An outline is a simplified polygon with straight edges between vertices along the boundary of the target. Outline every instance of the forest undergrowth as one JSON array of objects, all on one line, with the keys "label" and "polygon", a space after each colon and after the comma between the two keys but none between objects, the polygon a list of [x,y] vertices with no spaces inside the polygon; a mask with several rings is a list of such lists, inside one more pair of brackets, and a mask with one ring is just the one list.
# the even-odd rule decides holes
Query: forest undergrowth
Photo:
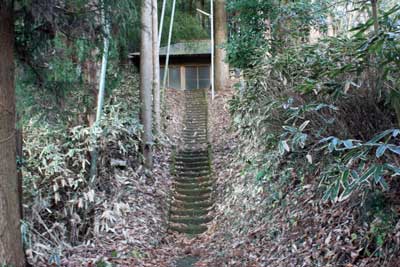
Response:
[{"label": "forest undergrowth", "polygon": [[[170,257],[171,251],[154,252],[163,242],[168,243],[166,228],[167,204],[171,181],[169,159],[179,129],[178,104],[180,97],[179,92],[169,91],[167,95],[168,109],[174,111],[167,114],[168,135],[159,136],[155,151],[153,172],[146,171],[141,162],[139,147],[141,126],[138,120],[139,103],[138,88],[139,82],[136,74],[126,74],[120,83],[112,92],[104,107],[104,118],[96,131],[77,120],[70,122],[74,127],[66,127],[62,120],[57,124],[57,118],[52,118],[48,125],[43,123],[43,117],[35,116],[24,124],[24,161],[20,163],[24,174],[24,219],[22,228],[24,243],[30,263],[34,266],[109,266],[117,264],[121,266],[159,266]],[[99,155],[98,174],[95,179],[87,179],[89,172],[90,150],[97,144]],[[80,97],[70,102],[79,105]],[[77,109],[77,114],[82,114],[82,110]],[[168,248],[173,250],[173,245]]]},{"label": "forest undergrowth", "polygon": [[[309,11],[322,6],[310,3],[308,8],[298,2],[274,8],[274,2],[257,3],[238,1],[229,4],[232,12],[239,11],[233,21],[240,21],[241,32],[232,35],[227,47],[230,63],[243,69],[243,80],[230,90],[219,92],[211,110],[215,175],[218,180],[216,217],[203,241],[209,244],[207,256],[202,266],[357,266],[383,266],[392,267],[400,265],[400,226],[399,147],[398,111],[399,60],[399,6],[395,4],[380,13],[375,31],[373,18],[367,19],[350,30],[342,29],[332,37],[324,33],[311,43],[306,28],[321,27],[319,15],[328,15]],[[265,24],[271,26],[268,34],[259,28]],[[257,48],[243,49],[257,43]]]}]

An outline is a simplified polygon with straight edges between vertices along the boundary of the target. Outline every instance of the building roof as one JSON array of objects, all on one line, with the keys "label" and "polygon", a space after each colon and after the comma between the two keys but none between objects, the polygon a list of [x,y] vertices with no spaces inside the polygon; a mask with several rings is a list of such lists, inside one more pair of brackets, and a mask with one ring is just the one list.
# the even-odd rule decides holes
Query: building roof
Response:
[{"label": "building roof", "polygon": [[[170,45],[170,55],[172,56],[197,55],[207,55],[211,54],[211,44],[210,40],[197,40],[199,41],[187,42],[182,42]],[[160,56],[166,56],[167,52],[167,46],[160,48]],[[140,52],[130,53],[129,57],[133,57],[140,56]]]}]

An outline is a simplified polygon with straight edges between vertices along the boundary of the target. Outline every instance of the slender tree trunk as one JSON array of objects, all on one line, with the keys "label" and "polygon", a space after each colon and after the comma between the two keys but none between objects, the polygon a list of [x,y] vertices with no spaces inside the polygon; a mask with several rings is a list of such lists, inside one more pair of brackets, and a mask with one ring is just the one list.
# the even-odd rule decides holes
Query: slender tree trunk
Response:
[{"label": "slender tree trunk", "polygon": [[20,206],[19,202],[16,157],[16,133],[15,124],[16,120],[15,107],[14,68],[14,41],[13,0],[0,0],[0,266],[25,266],[25,258],[21,241],[20,222]]},{"label": "slender tree trunk", "polygon": [[143,127],[142,149],[144,157],[144,163],[147,168],[151,169],[153,164],[152,155],[153,136],[152,133],[152,94],[153,74],[152,37],[152,0],[142,0],[141,19],[141,39],[140,76],[141,105],[141,120]]},{"label": "slender tree trunk", "polygon": [[220,47],[227,42],[227,17],[225,4],[225,0],[215,0],[215,47],[215,84],[216,90],[221,90],[228,86],[229,76],[229,65],[225,62],[226,54],[226,50]]},{"label": "slender tree trunk", "polygon": [[161,100],[160,89],[160,65],[159,61],[158,28],[158,15],[157,0],[152,0],[152,39],[153,61],[153,95],[155,119],[155,127],[157,135],[161,132],[161,105],[160,98]]},{"label": "slender tree trunk", "polygon": [[[106,8],[103,0],[102,5],[101,15],[102,25],[104,30],[103,45],[103,52],[101,70],[99,82],[99,87],[98,91],[97,104],[96,121],[95,119],[94,127],[98,126],[100,122],[102,114],[104,101],[105,89],[106,78],[106,74],[108,59],[109,42],[110,36],[110,27],[109,23],[106,19]],[[91,153],[91,162],[90,177],[92,178],[97,175],[97,166],[98,150],[96,146]]]},{"label": "slender tree trunk", "polygon": [[374,28],[375,34],[378,34],[379,29],[378,12],[378,8],[377,4],[378,0],[371,0],[372,10],[372,16],[374,20]]}]

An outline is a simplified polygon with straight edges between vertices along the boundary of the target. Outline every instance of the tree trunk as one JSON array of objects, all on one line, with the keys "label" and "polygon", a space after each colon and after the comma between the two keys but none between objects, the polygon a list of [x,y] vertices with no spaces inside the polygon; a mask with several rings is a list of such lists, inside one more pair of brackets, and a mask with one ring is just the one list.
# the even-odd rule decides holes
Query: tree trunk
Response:
[{"label": "tree trunk", "polygon": [[153,62],[153,95],[155,119],[155,127],[157,135],[161,132],[161,105],[160,101],[161,97],[160,92],[160,68],[159,57],[158,34],[158,15],[157,0],[152,0],[152,40]]},{"label": "tree trunk", "polygon": [[220,47],[227,42],[227,17],[225,5],[225,0],[216,0],[215,3],[215,47],[215,84],[216,90],[222,90],[228,86],[229,76],[229,67],[227,63],[225,63],[226,53],[225,49]]},{"label": "tree trunk", "polygon": [[15,108],[14,69],[14,55],[13,0],[0,0],[0,93],[0,265],[21,267],[19,266],[25,266],[25,258],[21,241],[20,222],[20,208],[18,192],[18,183],[17,179],[15,121],[16,121]]},{"label": "tree trunk", "polygon": [[379,29],[379,27],[378,12],[378,8],[377,4],[378,0],[371,0],[372,10],[372,15],[374,22],[374,31],[377,36]]},{"label": "tree trunk", "polygon": [[140,79],[141,105],[141,122],[143,126],[142,151],[143,151],[145,166],[150,169],[152,168],[152,147],[153,143],[152,126],[152,85],[153,81],[152,50],[152,0],[142,0],[141,19],[141,36]]},{"label": "tree trunk", "polygon": [[[101,15],[102,25],[104,30],[103,45],[103,51],[101,69],[97,101],[97,106],[96,119],[94,125],[96,128],[99,124],[101,119],[103,108],[105,91],[106,75],[107,66],[108,58],[109,45],[110,33],[110,27],[109,23],[106,19],[106,8],[103,0],[102,5]],[[91,153],[91,161],[90,178],[93,179],[97,174],[97,168],[98,148],[94,147]]]}]

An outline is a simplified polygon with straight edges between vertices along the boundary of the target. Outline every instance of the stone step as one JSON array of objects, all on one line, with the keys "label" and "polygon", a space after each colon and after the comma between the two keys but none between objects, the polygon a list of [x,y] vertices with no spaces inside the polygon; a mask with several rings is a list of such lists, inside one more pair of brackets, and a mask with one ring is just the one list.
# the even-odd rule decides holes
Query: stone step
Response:
[{"label": "stone step", "polygon": [[196,138],[197,139],[189,138],[184,138],[183,141],[186,144],[206,144],[208,143],[208,139],[204,139]]},{"label": "stone step", "polygon": [[209,161],[209,160],[208,156],[198,156],[194,157],[190,156],[191,157],[177,155],[175,158],[175,161],[178,162],[187,163],[191,163],[200,162]]},{"label": "stone step", "polygon": [[206,139],[208,138],[207,135],[183,135],[182,138],[185,139],[189,140],[192,139]]},{"label": "stone step", "polygon": [[195,133],[191,134],[183,134],[183,137],[186,138],[207,138],[207,134],[202,133],[200,134]]},{"label": "stone step", "polygon": [[204,132],[207,128],[207,120],[197,121],[189,120],[185,120],[184,123],[183,129],[190,128],[198,128],[200,130],[204,130]]},{"label": "stone step", "polygon": [[189,156],[204,155],[208,156],[208,150],[180,150],[176,153],[179,155]]},{"label": "stone step", "polygon": [[185,110],[187,111],[186,112],[183,116],[184,120],[186,118],[188,118],[192,116],[202,116],[206,117],[207,115],[207,111],[204,109],[200,110],[194,109],[194,110],[190,108]]},{"label": "stone step", "polygon": [[177,170],[176,172],[178,176],[183,177],[187,177],[191,178],[207,176],[211,173],[210,172],[208,169],[204,171],[185,171]]},{"label": "stone step", "polygon": [[191,120],[198,120],[203,119],[201,120],[206,120],[207,118],[206,114],[201,114],[203,115],[198,114],[198,115],[196,114],[192,114],[194,115],[189,115],[184,117],[184,121]]},{"label": "stone step", "polygon": [[182,132],[186,131],[197,132],[208,132],[208,131],[205,120],[204,122],[200,122],[186,123],[186,125],[182,128]]},{"label": "stone step", "polygon": [[205,130],[207,127],[207,119],[187,119],[189,120],[184,120],[183,122],[185,126],[184,125],[183,129],[188,128],[199,127],[199,131],[200,129]]},{"label": "stone step", "polygon": [[177,171],[184,172],[194,172],[209,171],[209,166],[192,167],[182,166],[175,166],[175,170]]},{"label": "stone step", "polygon": [[206,140],[206,141],[208,140],[206,136],[183,136],[183,138],[182,136],[183,140],[189,141],[200,140],[200,141],[202,140]]},{"label": "stone step", "polygon": [[198,122],[206,123],[207,121],[207,116],[203,115],[205,116],[195,116],[185,117],[183,120],[184,125],[185,123]]},{"label": "stone step", "polygon": [[182,132],[186,131],[193,132],[202,132],[206,133],[207,131],[207,127],[206,123],[190,123],[192,124],[187,124],[182,128]]},{"label": "stone step", "polygon": [[212,207],[213,204],[209,201],[190,202],[180,201],[176,200],[170,205],[176,209],[207,209],[211,207]]},{"label": "stone step", "polygon": [[174,180],[178,183],[184,184],[187,183],[201,183],[209,181],[213,181],[212,180],[211,178],[206,176],[206,177],[189,178],[182,178],[176,177]]},{"label": "stone step", "polygon": [[206,134],[208,132],[206,128],[198,127],[185,127],[182,129],[182,133],[185,134]]},{"label": "stone step", "polygon": [[209,210],[204,209],[200,210],[192,209],[173,209],[172,207],[170,211],[172,217],[173,216],[204,216],[208,214],[209,212]]},{"label": "stone step", "polygon": [[189,143],[207,143],[208,141],[208,139],[206,138],[188,138],[184,137],[183,140],[184,142]]},{"label": "stone step", "polygon": [[176,188],[176,192],[182,195],[191,196],[195,196],[207,194],[209,194],[213,191],[209,188],[197,189],[182,189]]},{"label": "stone step", "polygon": [[203,233],[208,229],[207,226],[203,225],[191,225],[193,224],[187,225],[178,225],[172,224],[174,225],[170,225],[170,229],[173,231],[180,233],[186,234],[195,235]]},{"label": "stone step", "polygon": [[188,196],[175,194],[173,198],[180,201],[191,202],[206,201],[211,199],[211,195],[207,195],[192,196]]},{"label": "stone step", "polygon": [[183,189],[199,189],[208,188],[212,188],[213,184],[210,180],[209,182],[201,183],[174,183],[174,187],[176,188]]},{"label": "stone step", "polygon": [[190,172],[205,171],[210,169],[210,166],[207,164],[205,164],[196,166],[178,165],[179,164],[175,165],[175,169],[178,170],[188,172]]},{"label": "stone step", "polygon": [[203,130],[205,131],[200,130],[199,132],[198,128],[185,128],[187,129],[183,129],[182,134],[183,136],[188,137],[197,137],[195,136],[207,137],[207,131]]},{"label": "stone step", "polygon": [[202,161],[200,162],[187,162],[189,163],[177,162],[175,164],[175,168],[182,168],[201,167],[205,167],[209,168],[209,161]]},{"label": "stone step", "polygon": [[191,109],[187,109],[186,113],[183,117],[184,119],[194,117],[207,117],[207,112],[203,111],[199,111],[195,112],[197,111],[192,112]]},{"label": "stone step", "polygon": [[175,217],[171,217],[170,221],[174,223],[184,224],[188,224],[197,225],[209,223],[213,218],[210,216],[183,216],[185,217],[177,216],[173,216]]}]

